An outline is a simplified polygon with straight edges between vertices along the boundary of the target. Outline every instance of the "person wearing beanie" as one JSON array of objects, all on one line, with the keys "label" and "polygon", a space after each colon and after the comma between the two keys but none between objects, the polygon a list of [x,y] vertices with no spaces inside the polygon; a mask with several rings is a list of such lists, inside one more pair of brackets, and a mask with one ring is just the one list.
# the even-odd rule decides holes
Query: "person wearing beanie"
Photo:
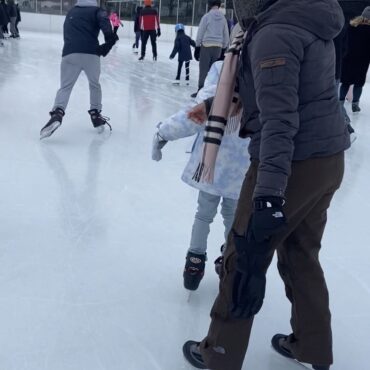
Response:
[{"label": "person wearing beanie", "polygon": [[[205,79],[209,70],[213,63],[217,61],[221,56],[223,49],[227,48],[229,41],[229,31],[227,21],[224,15],[220,10],[221,2],[220,0],[211,0],[208,2],[209,12],[202,17],[198,29],[196,40],[196,47],[194,57],[199,63],[199,70],[198,91],[203,87]],[[191,97],[195,97],[197,93],[193,93]]]},{"label": "person wearing beanie", "polygon": [[152,47],[153,59],[155,62],[157,59],[157,47],[156,38],[161,36],[159,17],[157,12],[152,6],[152,0],[144,0],[144,7],[141,11],[140,15],[139,22],[141,33],[141,39],[142,43],[141,48],[141,55],[139,59],[140,61],[144,60],[146,51],[146,45],[149,38],[150,38]]},{"label": "person wearing beanie", "polygon": [[[82,71],[85,72],[89,82],[90,96],[90,110],[88,111],[94,128],[99,132],[103,131],[106,124],[110,127],[106,118],[101,115],[102,105],[102,96],[101,87],[99,82],[100,74],[100,56],[105,57],[119,38],[114,34],[106,11],[97,6],[97,0],[78,0],[75,6],[70,10],[66,16],[64,24],[64,45],[62,54],[61,71],[61,86],[57,93],[54,105],[50,113],[51,118],[41,130],[40,135],[40,140],[52,135],[61,124],[74,85]],[[100,31],[104,33],[105,43],[100,46],[98,38]]]},{"label": "person wearing beanie", "polygon": [[359,104],[369,67],[370,59],[370,5],[363,10],[361,15],[351,20],[348,30],[348,49],[346,54],[343,59],[341,75],[340,98],[341,103],[344,104],[348,92],[351,85],[354,85],[353,89],[352,110],[353,113],[357,113],[361,111]]},{"label": "person wearing beanie", "polygon": [[181,73],[183,64],[185,63],[185,67],[186,77],[185,75],[186,84],[189,85],[190,75],[190,62],[192,59],[191,46],[195,47],[195,41],[191,39],[188,35],[185,34],[185,28],[183,24],[176,24],[175,29],[176,37],[173,50],[169,58],[172,59],[178,54],[178,66],[176,78],[173,84],[178,86],[180,83]]},{"label": "person wearing beanie", "polygon": [[242,186],[233,224],[226,243],[218,295],[211,310],[211,321],[208,332],[202,341],[188,340],[183,346],[183,353],[190,364],[199,369],[226,370],[242,370],[252,330],[253,323],[263,305],[266,291],[267,272],[276,253],[279,272],[290,304],[291,330],[273,335],[270,342],[276,352],[290,361],[294,360],[308,364],[313,370],[329,370],[333,361],[333,342],[328,290],[320,258],[322,239],[328,219],[328,210],[336,192],[340,187],[344,173],[345,150],[350,147],[350,138],[339,101],[335,78],[334,38],[339,34],[344,24],[344,15],[337,0],[234,0],[234,7],[241,29],[236,34],[226,55],[216,93],[212,101],[207,100],[189,111],[187,116],[198,122],[207,121],[204,137],[204,147],[193,177],[203,183],[214,181],[218,154],[226,133],[236,128],[228,120],[241,102],[242,110],[240,137],[251,138],[248,149],[251,162]]}]

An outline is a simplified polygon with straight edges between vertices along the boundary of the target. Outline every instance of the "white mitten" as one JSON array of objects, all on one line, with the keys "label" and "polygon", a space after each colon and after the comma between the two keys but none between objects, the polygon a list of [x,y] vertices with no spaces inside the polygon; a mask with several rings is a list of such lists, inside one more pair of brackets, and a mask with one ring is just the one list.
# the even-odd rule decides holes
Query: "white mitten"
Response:
[{"label": "white mitten", "polygon": [[152,145],[152,160],[159,161],[162,159],[162,153],[161,151],[163,147],[167,144],[167,141],[161,137],[161,136],[158,131],[154,134]]}]

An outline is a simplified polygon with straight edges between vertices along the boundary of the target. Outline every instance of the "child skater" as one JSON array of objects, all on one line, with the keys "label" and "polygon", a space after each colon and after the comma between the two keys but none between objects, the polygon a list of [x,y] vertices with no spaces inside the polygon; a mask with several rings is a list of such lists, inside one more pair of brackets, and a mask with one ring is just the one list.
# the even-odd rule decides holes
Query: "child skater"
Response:
[{"label": "child skater", "polygon": [[[197,289],[204,275],[208,235],[210,231],[210,226],[217,212],[217,209],[221,201],[221,213],[225,227],[225,241],[228,235],[232,225],[242,183],[249,165],[249,158],[247,149],[249,140],[239,138],[238,131],[225,133],[218,153],[213,183],[196,182],[193,177],[202,154],[203,142],[203,134],[206,124],[196,124],[188,118],[187,110],[183,109],[157,125],[157,130],[153,138],[152,159],[158,161],[162,158],[161,150],[167,142],[197,134],[193,147],[191,156],[182,176],[182,180],[189,185],[199,190],[197,211],[192,229],[190,244],[186,257],[185,269],[183,275],[185,288],[191,290]],[[191,107],[196,105],[215,95],[217,85],[223,62],[219,61],[213,64],[207,76],[204,86],[199,92]],[[238,126],[240,122],[240,114],[233,118]],[[216,261],[216,271],[222,262],[219,257]]]},{"label": "child skater", "polygon": [[112,11],[109,17],[109,18],[113,28],[114,33],[117,34],[117,33],[119,26],[123,27],[123,23],[121,21],[116,12]]},{"label": "child skater", "polygon": [[180,84],[180,80],[182,67],[185,62],[185,67],[186,75],[185,79],[187,85],[189,85],[190,71],[190,61],[192,58],[191,46],[195,47],[195,41],[185,34],[185,28],[183,24],[180,23],[175,25],[175,31],[177,35],[174,43],[174,47],[169,59],[173,59],[178,53],[178,68],[176,78],[173,84],[178,85]]}]

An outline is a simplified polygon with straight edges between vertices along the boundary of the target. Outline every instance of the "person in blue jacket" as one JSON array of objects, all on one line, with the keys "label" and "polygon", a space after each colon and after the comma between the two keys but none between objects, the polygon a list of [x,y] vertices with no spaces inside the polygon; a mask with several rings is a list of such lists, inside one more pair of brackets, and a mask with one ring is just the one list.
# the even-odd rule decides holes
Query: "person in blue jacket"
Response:
[{"label": "person in blue jacket", "polygon": [[[105,57],[119,38],[113,31],[106,11],[97,6],[97,0],[78,0],[76,6],[69,11],[64,22],[64,45],[62,54],[61,71],[61,86],[57,93],[53,108],[50,113],[51,117],[47,124],[41,129],[40,136],[40,140],[52,135],[56,129],[60,126],[74,85],[82,71],[85,72],[89,82],[90,94],[90,108],[89,113],[94,127],[98,132],[102,132],[106,124],[110,127],[106,118],[101,115],[102,105],[102,96],[101,87],[99,82],[100,74],[100,56]],[[105,43],[100,46],[98,38],[100,31],[104,33]]]},{"label": "person in blue jacket", "polygon": [[190,62],[192,59],[191,45],[195,48],[195,41],[191,39],[188,35],[185,34],[185,28],[183,24],[180,23],[175,25],[175,31],[177,35],[174,43],[174,47],[169,59],[173,59],[178,53],[178,66],[176,78],[173,84],[179,85],[180,83],[181,73],[184,62],[185,64],[185,69],[186,73],[185,78],[187,84],[189,84],[190,76]]}]

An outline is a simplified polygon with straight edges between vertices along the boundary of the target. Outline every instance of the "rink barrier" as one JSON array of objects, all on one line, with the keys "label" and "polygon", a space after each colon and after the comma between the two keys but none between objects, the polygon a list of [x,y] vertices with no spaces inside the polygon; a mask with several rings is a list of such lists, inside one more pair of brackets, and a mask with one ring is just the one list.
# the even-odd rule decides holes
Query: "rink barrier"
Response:
[{"label": "rink barrier", "polygon": [[[22,21],[20,25],[21,30],[42,32],[47,33],[62,33],[65,16],[33,13],[28,13],[24,12],[22,15]],[[173,42],[175,38],[175,33],[174,29],[175,25],[171,24],[161,24],[161,35],[160,40]],[[119,37],[130,38],[134,41],[134,26],[132,21],[123,21],[124,27],[118,30]],[[195,39],[198,27],[186,26],[186,33],[194,39]]]}]

